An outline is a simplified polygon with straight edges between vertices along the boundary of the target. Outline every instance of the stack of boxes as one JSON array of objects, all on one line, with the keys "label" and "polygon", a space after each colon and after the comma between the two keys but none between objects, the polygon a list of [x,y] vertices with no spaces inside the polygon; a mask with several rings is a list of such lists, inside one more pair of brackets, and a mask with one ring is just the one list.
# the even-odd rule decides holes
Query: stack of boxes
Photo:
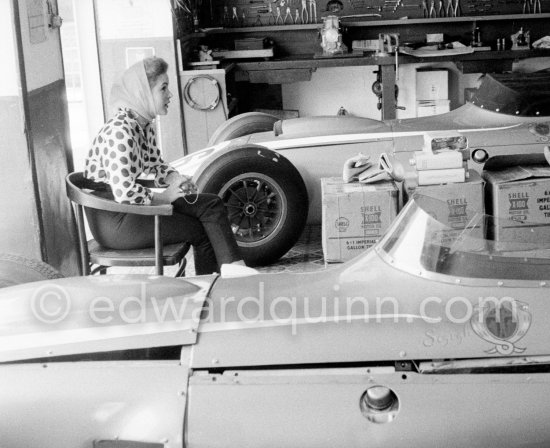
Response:
[{"label": "stack of boxes", "polygon": [[479,212],[483,213],[484,207],[484,182],[476,171],[469,172],[466,166],[466,162],[469,155],[467,140],[461,133],[445,131],[441,132],[435,132],[425,133],[423,151],[415,152],[410,162],[415,168],[414,175],[405,179],[404,186],[404,202],[414,195],[418,194],[439,199],[440,208],[434,211],[434,218],[445,224],[449,230],[440,235],[442,244],[452,244],[460,238],[462,248],[476,251],[484,248],[484,233],[485,229],[484,220],[479,218]]},{"label": "stack of boxes", "polygon": [[440,131],[424,133],[424,143],[423,150],[415,152],[410,160],[410,164],[414,167],[414,181],[418,186],[427,185],[434,185],[448,183],[464,182],[468,176],[468,172],[465,163],[464,158],[468,156],[467,149],[467,139],[458,132]]},{"label": "stack of boxes", "polygon": [[487,183],[487,212],[493,216],[487,232],[488,239],[493,240],[494,250],[510,256],[544,258],[550,258],[550,169],[549,165],[541,166],[533,165],[512,167],[498,171],[485,171],[483,175]]},{"label": "stack of boxes", "polygon": [[442,114],[450,111],[450,104],[448,90],[448,82],[449,75],[448,71],[443,69],[435,70],[417,69],[416,74],[416,109],[418,117]]},{"label": "stack of boxes", "polygon": [[393,181],[387,181],[370,184],[356,183],[345,183],[342,178],[322,178],[322,243],[325,263],[343,262],[355,257],[376,244],[384,234],[398,213],[398,196],[399,190]]}]

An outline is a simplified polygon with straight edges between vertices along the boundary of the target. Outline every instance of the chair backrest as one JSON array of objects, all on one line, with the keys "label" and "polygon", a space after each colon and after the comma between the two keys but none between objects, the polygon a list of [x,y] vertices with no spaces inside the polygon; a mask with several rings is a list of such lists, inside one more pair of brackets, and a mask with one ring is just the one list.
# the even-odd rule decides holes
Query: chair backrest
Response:
[{"label": "chair backrest", "polygon": [[97,209],[115,212],[130,213],[145,215],[172,215],[173,211],[173,207],[169,204],[144,206],[132,204],[122,204],[110,199],[103,198],[93,194],[92,191],[106,191],[104,185],[85,178],[82,172],[74,172],[67,175],[66,180],[66,189],[69,199],[73,202],[82,206]]}]

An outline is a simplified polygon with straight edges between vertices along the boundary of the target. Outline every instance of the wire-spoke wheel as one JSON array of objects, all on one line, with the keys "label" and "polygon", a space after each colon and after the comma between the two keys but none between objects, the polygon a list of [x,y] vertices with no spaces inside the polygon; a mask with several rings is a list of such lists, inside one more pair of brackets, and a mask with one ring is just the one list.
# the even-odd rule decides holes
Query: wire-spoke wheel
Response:
[{"label": "wire-spoke wheel", "polygon": [[281,187],[276,181],[269,176],[259,173],[247,173],[233,178],[222,187],[219,193],[227,207],[229,219],[234,233],[241,246],[257,246],[263,244],[265,239],[271,238],[276,234],[277,227],[281,225],[288,208],[287,200]]},{"label": "wire-spoke wheel", "polygon": [[274,262],[287,252],[295,243],[303,230],[307,218],[308,206],[307,192],[303,180],[294,166],[285,158],[279,154],[265,148],[249,146],[237,149],[225,154],[211,164],[203,173],[197,181],[200,191],[219,195],[226,206],[230,223],[244,258],[248,265],[264,265]]}]

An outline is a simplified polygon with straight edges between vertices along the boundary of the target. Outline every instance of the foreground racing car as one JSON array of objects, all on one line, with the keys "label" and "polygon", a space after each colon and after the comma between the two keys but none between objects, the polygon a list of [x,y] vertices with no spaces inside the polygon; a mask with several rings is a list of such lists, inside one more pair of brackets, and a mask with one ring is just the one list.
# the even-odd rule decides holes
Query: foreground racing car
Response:
[{"label": "foreground racing car", "polygon": [[180,172],[193,176],[201,191],[220,195],[227,206],[230,220],[245,259],[249,265],[264,265],[275,261],[293,246],[307,223],[321,223],[321,177],[342,176],[343,162],[359,153],[370,156],[374,162],[384,152],[412,172],[409,162],[414,152],[423,150],[427,133],[436,131],[441,134],[462,135],[467,143],[465,150],[470,168],[480,172],[484,169],[504,164],[543,162],[542,151],[550,136],[550,102],[548,92],[550,72],[520,74],[486,76],[472,102],[450,112],[439,116],[383,121],[348,116],[301,118],[278,121],[276,117],[259,113],[250,113],[237,116],[225,123],[212,137],[209,147],[178,160],[173,163]]},{"label": "foreground racing car", "polygon": [[261,274],[235,278],[206,277],[176,278],[137,276],[105,276],[55,279],[0,289],[0,445],[11,448],[53,448],[336,447],[550,447],[550,400],[549,296],[550,260],[498,255],[491,250],[491,242],[476,238],[486,217],[472,214],[466,229],[456,229],[431,217],[439,205],[433,199],[418,197],[408,203],[378,245],[350,262],[319,272],[295,274]]}]

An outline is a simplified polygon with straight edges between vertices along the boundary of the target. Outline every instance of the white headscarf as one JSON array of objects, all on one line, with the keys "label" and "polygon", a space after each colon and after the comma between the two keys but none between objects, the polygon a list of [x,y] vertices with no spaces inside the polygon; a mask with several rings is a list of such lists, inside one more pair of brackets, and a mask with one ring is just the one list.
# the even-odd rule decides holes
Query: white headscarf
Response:
[{"label": "white headscarf", "polygon": [[114,114],[120,108],[129,108],[150,121],[156,117],[156,110],[153,98],[145,70],[143,61],[139,61],[130,67],[123,73],[121,77],[112,87],[110,97],[110,103]]}]

